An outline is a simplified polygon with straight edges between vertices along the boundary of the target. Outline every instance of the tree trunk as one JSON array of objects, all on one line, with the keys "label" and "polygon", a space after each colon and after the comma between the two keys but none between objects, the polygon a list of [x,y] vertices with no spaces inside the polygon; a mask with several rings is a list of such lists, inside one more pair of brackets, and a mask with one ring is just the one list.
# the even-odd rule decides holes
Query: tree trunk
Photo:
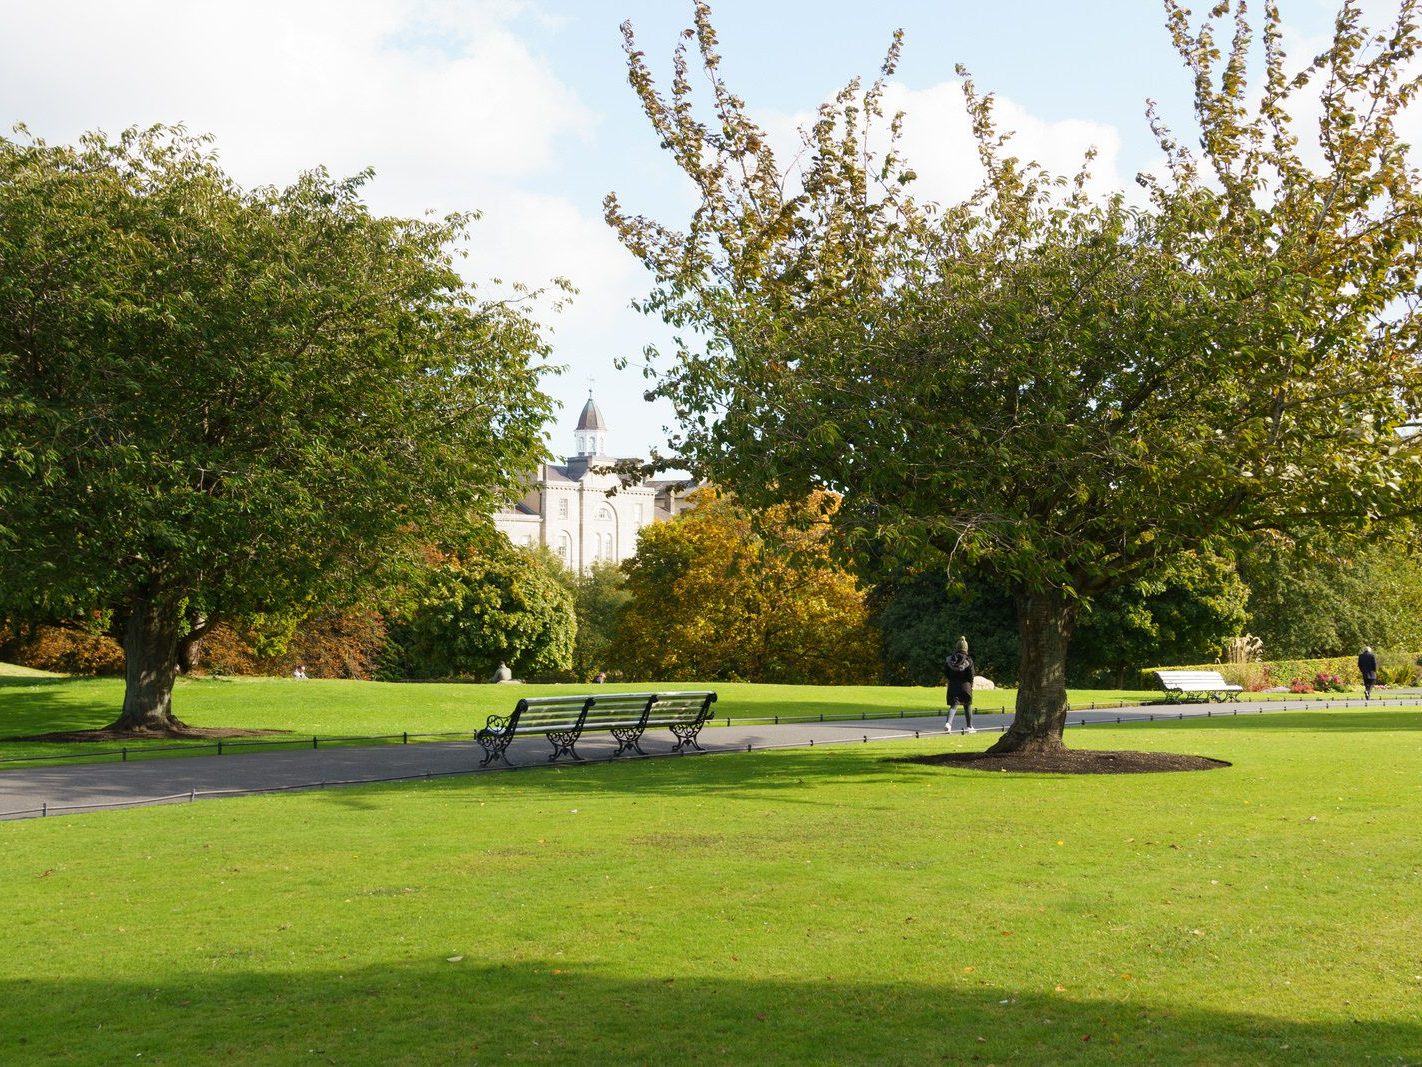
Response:
[{"label": "tree trunk", "polygon": [[182,674],[191,674],[198,664],[202,640],[216,625],[219,620],[214,616],[195,615],[186,619],[187,633],[178,640],[176,655],[177,669]]},{"label": "tree trunk", "polygon": [[1062,739],[1068,708],[1066,685],[1066,656],[1076,617],[1076,607],[1058,590],[1019,591],[1015,598],[1021,649],[1020,673],[1015,716],[1010,728],[988,751],[996,753],[1057,750],[1063,747]]},{"label": "tree trunk", "polygon": [[174,718],[171,708],[172,692],[177,671],[179,616],[164,598],[143,593],[134,604],[124,631],[126,683],[123,707],[120,717],[109,729],[165,734],[185,729],[184,724]]}]

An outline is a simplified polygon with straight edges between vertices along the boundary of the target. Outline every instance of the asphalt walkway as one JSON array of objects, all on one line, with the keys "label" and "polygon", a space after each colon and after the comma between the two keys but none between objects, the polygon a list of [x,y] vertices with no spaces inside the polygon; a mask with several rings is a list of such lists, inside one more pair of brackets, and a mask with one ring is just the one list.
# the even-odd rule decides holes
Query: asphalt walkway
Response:
[{"label": "asphalt walkway", "polygon": [[[243,752],[235,755],[149,758],[122,762],[75,764],[0,770],[0,819],[42,817],[148,804],[174,803],[258,793],[509,770],[501,765],[479,768],[483,750],[473,740],[374,745],[330,745],[314,750]],[[698,741],[707,754],[945,736],[942,715],[903,718],[713,725],[703,730]],[[1361,700],[1314,700],[1135,706],[1070,712],[1069,728],[1105,723],[1269,712],[1370,707]],[[549,747],[541,736],[517,739],[506,753],[514,769],[547,767]],[[590,762],[610,759],[616,745],[609,735],[588,734],[578,743],[578,753]],[[670,757],[674,740],[667,731],[649,731],[641,741],[648,758]],[[1011,714],[975,714],[974,722],[980,733],[999,733],[1011,723]],[[1418,705],[1417,696],[1373,700],[1371,707]],[[954,737],[962,733],[961,715],[954,723]]]}]

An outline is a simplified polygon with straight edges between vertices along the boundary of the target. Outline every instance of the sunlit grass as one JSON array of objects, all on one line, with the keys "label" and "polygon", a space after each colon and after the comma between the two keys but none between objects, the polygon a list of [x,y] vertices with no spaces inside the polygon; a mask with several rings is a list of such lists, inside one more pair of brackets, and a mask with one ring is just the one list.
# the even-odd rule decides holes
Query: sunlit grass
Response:
[{"label": "sunlit grass", "polygon": [[984,737],[575,767],[0,824],[0,890],[7,902],[7,950],[0,957],[0,1062],[241,1062],[918,1063],[1416,1063],[1422,1042],[1422,712],[1368,710],[1090,728],[1072,743],[1198,753],[1232,761],[1233,767],[1205,773],[1087,778],[986,774],[885,761],[889,756],[985,745]]}]

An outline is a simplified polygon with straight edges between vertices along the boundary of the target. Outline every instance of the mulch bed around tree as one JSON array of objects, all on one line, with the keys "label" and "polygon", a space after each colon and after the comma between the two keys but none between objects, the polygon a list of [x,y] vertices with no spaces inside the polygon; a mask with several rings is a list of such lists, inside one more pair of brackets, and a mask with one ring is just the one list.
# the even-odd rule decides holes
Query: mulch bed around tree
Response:
[{"label": "mulch bed around tree", "polygon": [[58,742],[108,742],[168,740],[190,740],[285,736],[292,732],[286,730],[226,728],[206,728],[183,726],[177,730],[167,731],[146,731],[99,729],[51,733],[16,739],[27,741]]},{"label": "mulch bed around tree", "polygon": [[996,754],[984,752],[952,753],[898,758],[891,761],[961,768],[980,771],[1070,774],[1121,774],[1208,770],[1232,766],[1226,761],[1191,755],[1129,751],[1095,751],[1062,748],[1054,751]]}]

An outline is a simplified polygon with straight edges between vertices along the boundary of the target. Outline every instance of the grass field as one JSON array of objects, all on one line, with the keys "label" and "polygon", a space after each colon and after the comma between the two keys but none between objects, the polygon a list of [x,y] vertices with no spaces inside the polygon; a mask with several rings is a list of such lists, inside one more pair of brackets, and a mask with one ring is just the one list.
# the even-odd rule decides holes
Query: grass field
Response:
[{"label": "grass field", "polygon": [[1422,1064],[1422,715],[1417,709],[1281,714],[1075,731],[1073,744],[1200,753],[1234,763],[1211,773],[1076,778],[985,774],[887,761],[891,756],[986,745],[984,737],[583,766],[0,824],[0,893],[6,901],[6,950],[0,954],[0,1062],[143,1063],[903,1063]]},{"label": "grass field", "polygon": [[[415,734],[468,733],[482,726],[491,713],[509,714],[520,696],[589,691],[587,686],[527,685],[400,684],[329,680],[180,678],[174,694],[175,715],[194,726],[290,730],[295,738]],[[0,759],[79,752],[74,744],[18,742],[13,739],[51,732],[97,728],[115,720],[122,705],[123,683],[118,678],[0,677]],[[660,686],[677,689],[714,688],[719,694],[715,712],[720,720],[783,716],[847,716],[939,713],[945,700],[941,688],[795,686],[687,682]],[[1075,704],[1159,697],[1153,693],[1073,691]],[[1016,691],[997,690],[978,694],[978,710],[989,711],[1010,707]],[[653,682],[605,687],[609,689],[642,690],[657,688]]]}]

